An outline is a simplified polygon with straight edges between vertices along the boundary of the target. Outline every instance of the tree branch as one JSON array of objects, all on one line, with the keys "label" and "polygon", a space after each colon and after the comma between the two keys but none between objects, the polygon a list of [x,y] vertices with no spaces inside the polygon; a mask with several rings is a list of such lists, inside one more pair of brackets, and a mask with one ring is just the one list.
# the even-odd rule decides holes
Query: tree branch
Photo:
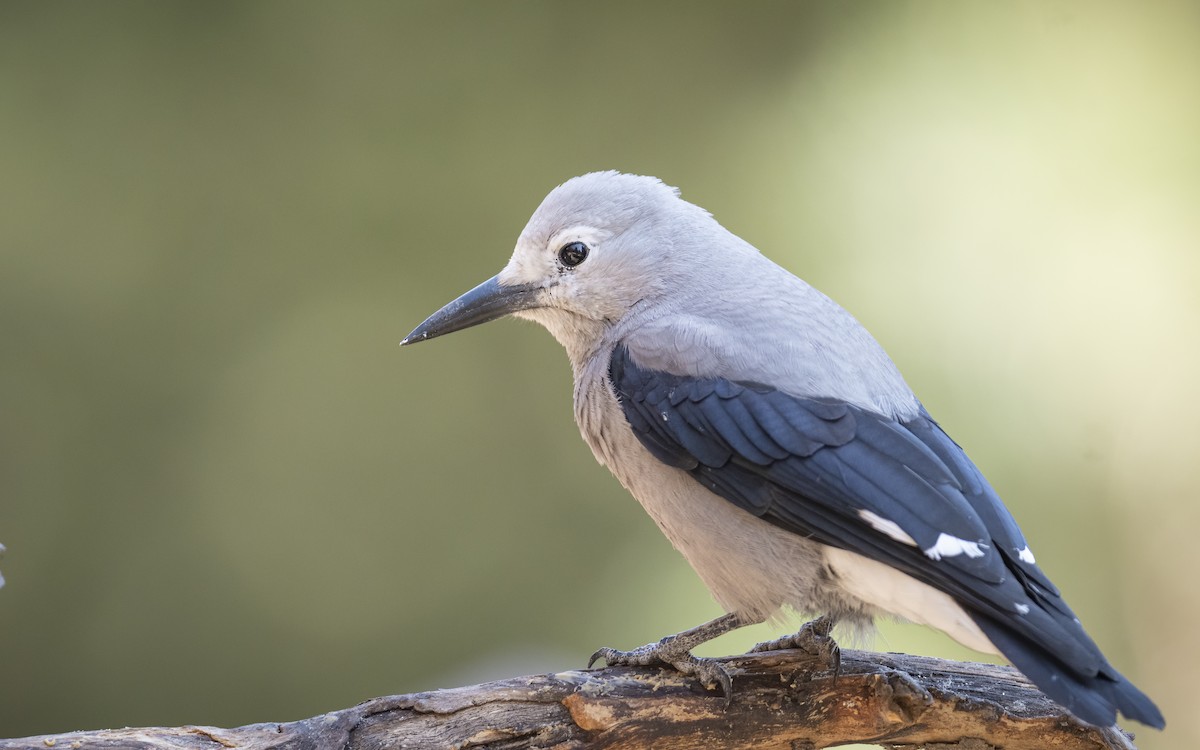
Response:
[{"label": "tree branch", "polygon": [[99,730],[0,741],[0,750],[124,748],[131,750],[320,750],[380,750],[384,748],[486,748],[493,750],[552,748],[559,750],[708,748],[810,750],[857,742],[894,748],[1042,750],[1132,750],[1132,738],[1116,727],[1101,729],[1082,725],[1040,693],[1012,668],[911,656],[845,650],[837,679],[798,651],[778,651],[730,658],[724,661],[737,668],[733,704],[725,710],[722,697],[671,671],[648,668],[613,668],[517,678],[466,687],[374,699],[354,707],[295,722],[252,725],[229,729],[193,727]]}]

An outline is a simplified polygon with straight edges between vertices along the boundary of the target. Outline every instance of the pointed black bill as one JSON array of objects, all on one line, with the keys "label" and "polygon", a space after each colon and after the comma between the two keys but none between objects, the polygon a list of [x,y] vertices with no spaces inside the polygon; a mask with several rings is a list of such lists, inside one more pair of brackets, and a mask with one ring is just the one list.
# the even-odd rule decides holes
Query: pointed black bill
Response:
[{"label": "pointed black bill", "polygon": [[400,342],[401,346],[415,343],[491,321],[509,314],[539,306],[543,287],[527,285],[508,286],[500,284],[497,277],[493,277],[457,298],[433,314]]}]

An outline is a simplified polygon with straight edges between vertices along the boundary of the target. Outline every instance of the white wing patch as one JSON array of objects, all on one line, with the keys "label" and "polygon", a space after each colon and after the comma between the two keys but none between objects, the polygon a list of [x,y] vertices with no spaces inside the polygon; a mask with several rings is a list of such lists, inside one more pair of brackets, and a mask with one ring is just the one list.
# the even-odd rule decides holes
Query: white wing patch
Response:
[{"label": "white wing patch", "polygon": [[1018,551],[1018,556],[1020,560],[1029,564],[1035,564],[1035,558],[1028,545],[1027,544],[1024,548]]},{"label": "white wing patch", "polygon": [[911,546],[917,546],[917,542],[895,522],[865,509],[858,510],[858,515],[873,528],[895,540]]},{"label": "white wing patch", "polygon": [[1027,605],[1019,603],[1016,603],[1015,606],[1017,612],[1022,615],[1028,614],[1030,611],[1030,607]]},{"label": "white wing patch", "polygon": [[931,559],[936,561],[946,557],[952,557],[961,554],[965,554],[970,558],[982,557],[985,553],[981,547],[987,546],[976,542],[965,540],[943,532],[939,534],[935,544],[923,552]]}]

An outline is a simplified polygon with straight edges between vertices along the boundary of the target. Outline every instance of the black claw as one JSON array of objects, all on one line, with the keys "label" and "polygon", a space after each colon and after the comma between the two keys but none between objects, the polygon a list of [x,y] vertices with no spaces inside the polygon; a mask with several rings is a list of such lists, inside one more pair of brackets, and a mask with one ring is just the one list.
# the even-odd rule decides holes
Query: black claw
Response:
[{"label": "black claw", "polygon": [[731,705],[733,694],[733,687],[732,676],[726,666],[710,658],[699,658],[688,655],[685,660],[672,662],[676,669],[683,674],[689,674],[697,678],[703,688],[710,689],[714,686],[719,686],[724,697],[725,709]]},{"label": "black claw", "polygon": [[732,676],[722,667],[717,667],[717,678],[724,693],[724,707],[727,711],[732,704],[733,694]]},{"label": "black claw", "polygon": [[601,648],[592,654],[589,659],[585,668],[590,670],[595,662],[605,657],[604,653],[607,649]]}]

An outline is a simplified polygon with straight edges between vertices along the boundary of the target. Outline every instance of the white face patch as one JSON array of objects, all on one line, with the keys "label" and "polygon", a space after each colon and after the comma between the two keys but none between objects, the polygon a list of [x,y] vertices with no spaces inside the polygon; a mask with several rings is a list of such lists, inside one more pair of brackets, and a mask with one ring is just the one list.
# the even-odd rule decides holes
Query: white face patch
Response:
[{"label": "white face patch", "polygon": [[589,226],[579,225],[555,232],[544,244],[533,244],[534,240],[523,234],[519,240],[510,260],[498,276],[501,283],[507,285],[531,284],[542,285],[551,283],[560,273],[562,269],[558,259],[559,250],[567,244],[577,241],[582,242],[593,250],[605,239],[609,237],[610,233]]},{"label": "white face patch", "polygon": [[1022,615],[1028,614],[1030,611],[1030,607],[1027,605],[1019,603],[1016,603],[1015,606],[1017,612]]},{"label": "white face patch", "polygon": [[858,515],[874,529],[899,542],[912,546],[917,546],[917,542],[895,522],[884,518],[868,510],[864,509],[858,511]]},{"label": "white face patch", "polygon": [[1035,558],[1028,545],[1018,551],[1018,556],[1020,560],[1029,564],[1035,564]]},{"label": "white face patch", "polygon": [[931,559],[936,561],[946,557],[952,557],[961,554],[965,554],[970,558],[982,557],[985,553],[981,547],[987,547],[977,542],[965,540],[943,532],[939,535],[935,544],[923,552]]}]

